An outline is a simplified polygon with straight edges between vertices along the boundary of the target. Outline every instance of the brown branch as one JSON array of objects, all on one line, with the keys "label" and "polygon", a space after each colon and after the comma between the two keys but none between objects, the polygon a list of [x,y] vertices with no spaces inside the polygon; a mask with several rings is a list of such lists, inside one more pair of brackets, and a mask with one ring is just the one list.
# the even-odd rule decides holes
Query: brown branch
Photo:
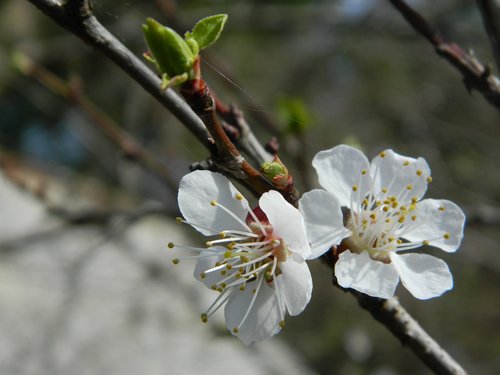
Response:
[{"label": "brown branch", "polygon": [[27,56],[20,54],[16,54],[14,61],[17,68],[24,74],[34,78],[51,91],[79,107],[105,135],[106,137],[118,147],[127,159],[135,161],[148,171],[161,180],[164,185],[172,192],[176,192],[177,188],[177,181],[173,179],[168,169],[152,154],[116,123],[104,112],[99,108],[83,94],[79,83],[75,80],[67,82],[62,79],[31,60]]},{"label": "brown branch", "polygon": [[434,47],[438,55],[445,59],[456,69],[462,74],[467,91],[474,89],[480,92],[487,101],[500,111],[500,80],[491,73],[491,68],[482,64],[478,59],[455,43],[448,41],[439,31],[434,28],[419,14],[402,0],[389,0],[392,5],[396,8],[409,24],[413,27],[415,31],[427,39]]},{"label": "brown branch", "polygon": [[435,374],[466,375],[465,370],[431,337],[426,332],[418,323],[400,304],[395,297],[387,300],[370,297],[364,294],[351,290],[348,291],[355,296],[360,306],[369,312],[375,319],[381,323],[398,338],[403,345],[409,347]]}]

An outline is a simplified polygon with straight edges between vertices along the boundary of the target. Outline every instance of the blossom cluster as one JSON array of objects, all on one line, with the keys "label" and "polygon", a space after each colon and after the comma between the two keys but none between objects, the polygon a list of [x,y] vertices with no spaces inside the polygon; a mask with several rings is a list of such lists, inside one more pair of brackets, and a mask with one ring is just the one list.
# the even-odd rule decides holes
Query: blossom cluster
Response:
[{"label": "blossom cluster", "polygon": [[383,151],[370,162],[362,152],[350,146],[342,145],[318,153],[312,161],[322,188],[306,192],[300,200],[298,209],[292,206],[277,191],[269,191],[261,196],[257,205],[253,208],[240,192],[221,174],[205,171],[193,171],[181,180],[178,197],[179,208],[183,216],[179,221],[189,224],[205,236],[211,237],[204,248],[195,248],[169,243],[170,248],[179,247],[197,252],[194,277],[219,294],[201,317],[204,322],[223,305],[227,329],[247,345],[274,335],[284,327],[286,313],[293,316],[302,312],[311,298],[312,282],[306,260],[315,259],[331,249],[337,257],[334,270],[338,284],[345,288],[351,288],[374,297],[389,298],[393,296],[400,281],[413,296],[423,300],[439,296],[453,287],[453,279],[447,264],[442,260],[426,253],[426,248],[419,252],[410,251],[425,245],[436,247],[446,252],[456,252],[462,240],[465,216],[457,205],[447,200],[422,199],[432,179],[429,166],[423,158],[416,159],[400,155],[391,150]]}]

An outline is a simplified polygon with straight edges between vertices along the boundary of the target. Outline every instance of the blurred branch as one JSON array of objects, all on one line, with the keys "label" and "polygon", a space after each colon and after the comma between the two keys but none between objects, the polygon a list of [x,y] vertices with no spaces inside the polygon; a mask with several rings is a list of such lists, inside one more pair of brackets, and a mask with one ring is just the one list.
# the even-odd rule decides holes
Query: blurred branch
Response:
[{"label": "blurred branch", "polygon": [[168,169],[157,158],[138,143],[133,137],[124,130],[83,94],[79,81],[75,80],[68,82],[65,81],[31,60],[27,56],[20,54],[16,54],[14,58],[14,62],[16,66],[23,74],[33,77],[43,85],[54,93],[61,96],[67,100],[81,108],[93,121],[107,137],[111,141],[121,150],[127,159],[137,162],[144,168],[160,179],[167,188],[172,192],[176,192],[177,188],[177,181],[173,179]]},{"label": "blurred branch", "polygon": [[489,37],[492,48],[492,51],[495,58],[498,70],[500,71],[500,1],[496,0],[477,0],[478,6],[481,12],[486,31]]},{"label": "blurred branch", "polygon": [[389,0],[392,5],[396,8],[410,25],[421,35],[427,39],[435,48],[437,54],[446,60],[462,74],[465,85],[468,91],[475,89],[480,92],[487,101],[500,111],[500,80],[492,74],[490,65],[484,66],[476,57],[462,49],[459,45],[449,41],[437,30],[432,27],[424,18],[402,0]]}]

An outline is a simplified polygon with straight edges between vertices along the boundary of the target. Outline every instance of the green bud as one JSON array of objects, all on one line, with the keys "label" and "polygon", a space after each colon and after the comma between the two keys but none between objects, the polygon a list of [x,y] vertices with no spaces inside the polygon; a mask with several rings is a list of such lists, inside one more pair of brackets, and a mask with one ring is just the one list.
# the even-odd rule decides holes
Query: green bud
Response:
[{"label": "green bud", "polygon": [[185,73],[189,74],[197,56],[183,38],[176,32],[172,29],[163,25],[151,18],[148,18],[143,26],[143,30],[146,41],[159,71],[169,77],[179,76]]},{"label": "green bud", "polygon": [[267,178],[273,182],[273,184],[279,188],[284,188],[288,183],[289,177],[288,170],[285,166],[276,155],[274,160],[270,162],[266,162],[262,163],[261,167],[261,171],[264,175]]},{"label": "green bud", "polygon": [[192,31],[185,34],[186,41],[194,40],[197,44],[197,47],[201,50],[206,48],[210,46],[216,42],[220,36],[228,17],[226,14],[218,14],[204,18],[197,22]]}]

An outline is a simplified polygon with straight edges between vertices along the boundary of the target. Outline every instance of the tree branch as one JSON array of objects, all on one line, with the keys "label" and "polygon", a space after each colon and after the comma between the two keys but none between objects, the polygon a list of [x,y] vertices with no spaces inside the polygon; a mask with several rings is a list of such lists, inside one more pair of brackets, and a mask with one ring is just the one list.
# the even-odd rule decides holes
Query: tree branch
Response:
[{"label": "tree branch", "polygon": [[490,66],[485,66],[475,57],[456,44],[447,40],[439,31],[435,29],[419,14],[402,0],[388,0],[401,14],[405,19],[414,29],[418,33],[427,39],[435,48],[437,54],[446,60],[457,70],[462,74],[465,85],[468,91],[475,89],[480,92],[487,101],[500,111],[500,80],[492,74]]},{"label": "tree branch", "polygon": [[418,323],[399,303],[395,297],[387,300],[371,297],[353,290],[349,290],[357,299],[360,306],[369,312],[375,319],[381,323],[397,337],[404,346],[408,346],[435,374],[466,375],[465,370],[430,336],[424,330]]},{"label": "tree branch", "polygon": [[151,153],[139,143],[137,142],[135,138],[124,130],[105,113],[86,97],[82,91],[79,83],[74,80],[67,82],[62,79],[31,60],[26,56],[21,54],[17,54],[14,58],[14,62],[17,68],[24,74],[34,78],[51,91],[79,107],[105,135],[108,139],[116,145],[127,159],[137,162],[146,170],[161,180],[161,181],[171,192],[175,193],[177,189],[177,182],[171,175],[167,167]]}]

